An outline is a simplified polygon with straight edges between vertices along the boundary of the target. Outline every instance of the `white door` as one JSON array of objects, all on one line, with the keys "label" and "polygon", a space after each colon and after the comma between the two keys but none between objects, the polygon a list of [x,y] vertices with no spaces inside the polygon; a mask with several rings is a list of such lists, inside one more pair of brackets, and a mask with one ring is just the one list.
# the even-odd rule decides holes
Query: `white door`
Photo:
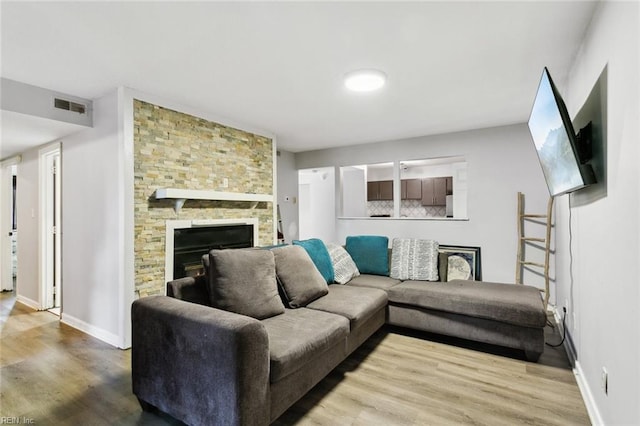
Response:
[{"label": "white door", "polygon": [[61,220],[61,193],[60,176],[61,172],[60,151],[60,145],[56,144],[41,151],[41,174],[40,189],[42,204],[41,215],[42,245],[41,249],[42,291],[43,297],[42,301],[43,309],[59,308],[61,304]]}]

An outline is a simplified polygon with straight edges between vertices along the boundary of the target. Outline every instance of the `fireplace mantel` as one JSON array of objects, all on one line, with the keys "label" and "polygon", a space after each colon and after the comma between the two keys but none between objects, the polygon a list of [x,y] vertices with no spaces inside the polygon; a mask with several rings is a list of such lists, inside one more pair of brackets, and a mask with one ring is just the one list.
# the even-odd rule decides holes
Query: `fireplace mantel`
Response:
[{"label": "fireplace mantel", "polygon": [[230,192],[225,192],[209,190],[199,190],[172,188],[158,188],[155,192],[155,199],[175,199],[175,212],[179,212],[186,200],[205,200],[228,201],[241,201],[254,203],[254,207],[259,202],[273,202],[273,194],[267,194],[240,193]]}]

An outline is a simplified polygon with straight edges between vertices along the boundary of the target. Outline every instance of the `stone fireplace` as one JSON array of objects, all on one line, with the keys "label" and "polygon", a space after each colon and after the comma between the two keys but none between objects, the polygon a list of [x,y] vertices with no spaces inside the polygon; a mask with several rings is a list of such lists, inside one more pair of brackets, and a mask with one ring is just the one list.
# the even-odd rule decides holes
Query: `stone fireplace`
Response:
[{"label": "stone fireplace", "polygon": [[[210,120],[134,99],[134,213],[135,289],[140,297],[165,294],[167,281],[174,278],[174,230],[248,223],[253,226],[253,245],[270,245],[275,241],[276,208],[273,201],[275,168],[274,164],[275,148],[271,138],[219,124]],[[188,274],[199,274],[198,261],[187,261]],[[183,199],[179,204],[175,199]]]},{"label": "stone fireplace", "polygon": [[202,265],[201,257],[213,249],[242,248],[255,246],[258,240],[258,220],[251,218],[241,219],[182,220],[166,220],[165,253],[165,281],[170,281],[181,277],[201,275],[204,271]]}]

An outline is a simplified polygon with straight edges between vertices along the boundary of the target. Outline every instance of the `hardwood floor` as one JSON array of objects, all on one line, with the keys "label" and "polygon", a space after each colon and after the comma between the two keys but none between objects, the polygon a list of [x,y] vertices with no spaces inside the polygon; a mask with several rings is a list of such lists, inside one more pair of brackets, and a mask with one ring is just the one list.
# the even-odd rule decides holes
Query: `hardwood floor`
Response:
[{"label": "hardwood floor", "polygon": [[[274,423],[278,425],[444,425],[464,424],[485,425],[586,425],[589,419],[563,348],[547,348],[538,364],[525,362],[520,353],[422,333],[413,333],[385,326],[311,391]],[[130,352],[117,349],[59,322],[58,317],[48,312],[36,312],[15,301],[10,292],[0,295],[1,314],[0,351],[0,417],[16,417],[33,420],[35,424],[138,425],[176,425],[180,423],[166,415],[143,413],[131,391],[130,368]],[[548,327],[548,339],[556,342],[561,339]]]}]

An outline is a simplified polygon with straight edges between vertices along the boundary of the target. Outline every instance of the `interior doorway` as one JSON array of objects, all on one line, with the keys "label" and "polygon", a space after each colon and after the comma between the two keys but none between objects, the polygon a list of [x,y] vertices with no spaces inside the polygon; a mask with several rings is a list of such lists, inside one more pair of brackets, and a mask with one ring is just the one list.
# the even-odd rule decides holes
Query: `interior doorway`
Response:
[{"label": "interior doorway", "polygon": [[60,316],[62,291],[61,272],[61,178],[61,143],[56,143],[40,150],[40,165],[41,233],[41,269],[42,273],[41,292],[42,307]]},{"label": "interior doorway", "polygon": [[336,220],[335,197],[335,174],[333,166],[324,168],[298,170],[299,228],[299,239],[317,238],[330,242],[336,241]]},{"label": "interior doorway", "polygon": [[17,188],[17,168],[20,161],[20,157],[14,157],[0,163],[0,290],[4,292],[14,291],[15,287],[17,272],[17,217],[16,210]]}]

